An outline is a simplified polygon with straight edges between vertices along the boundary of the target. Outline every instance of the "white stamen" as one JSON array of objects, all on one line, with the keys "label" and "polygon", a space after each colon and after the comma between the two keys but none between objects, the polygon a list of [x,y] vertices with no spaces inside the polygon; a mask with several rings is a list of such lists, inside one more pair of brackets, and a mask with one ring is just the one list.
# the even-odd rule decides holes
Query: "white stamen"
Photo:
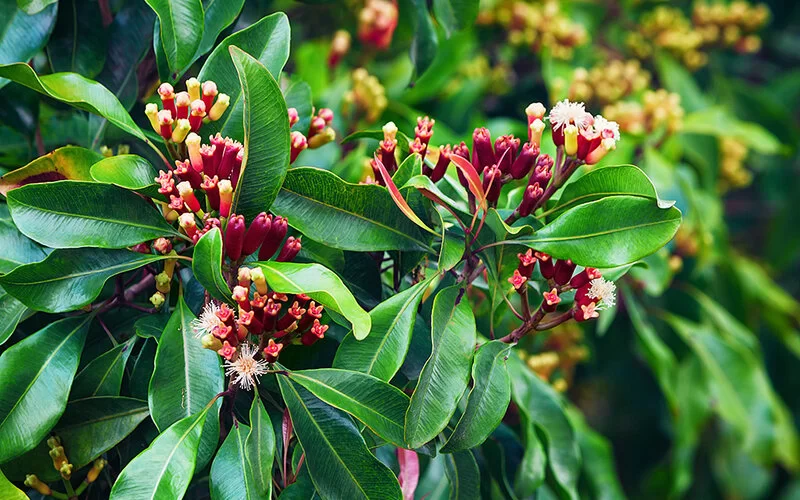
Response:
[{"label": "white stamen", "polygon": [[198,338],[210,333],[214,327],[223,324],[216,314],[219,310],[219,308],[215,302],[211,301],[204,308],[199,317],[195,319],[191,322],[191,326],[194,332],[194,336]]},{"label": "white stamen", "polygon": [[603,132],[611,132],[611,136],[615,141],[619,141],[620,137],[619,124],[614,121],[610,121],[606,119],[600,115],[595,115],[594,122],[593,126],[596,131],[600,133],[604,138],[608,136]]},{"label": "white stamen", "polygon": [[616,288],[614,282],[605,280],[605,278],[602,277],[591,280],[589,291],[587,292],[587,296],[592,299],[597,299],[602,303],[602,307],[595,308],[598,310],[614,307],[616,300],[615,294]]},{"label": "white stamen", "polygon": [[567,99],[559,102],[552,108],[548,117],[553,129],[556,130],[567,125],[573,124],[580,129],[586,129],[592,124],[592,116],[586,112],[584,103],[580,102],[571,102]]},{"label": "white stamen", "polygon": [[243,343],[240,347],[239,356],[233,361],[225,361],[226,374],[232,378],[232,382],[239,385],[242,389],[249,390],[258,382],[259,377],[268,372],[267,362],[264,360],[255,360],[254,357],[257,351],[256,347],[249,343]]}]

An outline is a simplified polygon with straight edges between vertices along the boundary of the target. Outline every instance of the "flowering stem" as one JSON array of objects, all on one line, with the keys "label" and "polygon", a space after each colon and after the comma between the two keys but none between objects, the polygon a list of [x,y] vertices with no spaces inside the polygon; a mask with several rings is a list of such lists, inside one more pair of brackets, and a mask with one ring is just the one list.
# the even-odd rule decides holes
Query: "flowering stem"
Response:
[{"label": "flowering stem", "polygon": [[169,162],[165,156],[161,151],[153,142],[146,138],[145,139],[145,143],[153,149],[160,158],[161,158],[165,165],[168,170],[171,170],[171,166]]}]

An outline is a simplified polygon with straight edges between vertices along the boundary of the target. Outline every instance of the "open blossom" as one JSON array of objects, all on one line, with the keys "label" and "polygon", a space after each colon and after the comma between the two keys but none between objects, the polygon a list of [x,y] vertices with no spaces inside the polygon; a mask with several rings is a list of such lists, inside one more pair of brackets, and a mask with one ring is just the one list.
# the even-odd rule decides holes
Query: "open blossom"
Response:
[{"label": "open blossom", "polygon": [[614,307],[616,300],[615,294],[616,286],[613,281],[608,281],[602,277],[591,280],[589,289],[587,293],[587,297],[602,303],[603,308],[607,308]]},{"label": "open blossom", "polygon": [[611,138],[616,141],[620,141],[620,128],[617,122],[608,120],[600,115],[596,115],[594,118],[593,128],[599,133],[602,138]]},{"label": "open blossom", "polygon": [[574,125],[580,130],[585,129],[591,126],[593,120],[591,114],[586,112],[584,103],[580,102],[572,102],[566,99],[556,104],[552,109],[548,118],[554,130],[559,130],[568,125]]},{"label": "open blossom", "polygon": [[250,390],[258,380],[260,376],[268,372],[267,362],[263,359],[259,360],[254,359],[258,348],[249,343],[243,343],[240,347],[239,356],[233,361],[225,361],[226,375],[230,376],[232,383],[237,384],[243,389]]},{"label": "open blossom", "polygon": [[195,337],[200,338],[207,334],[211,333],[214,328],[218,326],[225,326],[217,314],[219,310],[217,304],[212,301],[205,306],[199,317],[198,317],[191,322],[191,326]]}]

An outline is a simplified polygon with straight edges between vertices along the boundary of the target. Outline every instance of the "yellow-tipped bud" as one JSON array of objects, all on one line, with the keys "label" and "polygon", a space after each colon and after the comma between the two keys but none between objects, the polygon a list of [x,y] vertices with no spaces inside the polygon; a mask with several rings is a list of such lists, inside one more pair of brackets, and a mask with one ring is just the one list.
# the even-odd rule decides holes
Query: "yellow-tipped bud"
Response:
[{"label": "yellow-tipped bud", "polygon": [[250,270],[250,278],[256,286],[257,292],[262,296],[267,294],[268,289],[265,277],[261,268],[256,267]]},{"label": "yellow-tipped bud", "polygon": [[186,85],[187,91],[190,97],[191,101],[201,99],[201,83],[197,78],[193,77],[186,80]]},{"label": "yellow-tipped bud", "polygon": [[158,117],[158,106],[154,103],[148,103],[145,108],[145,114],[148,118],[153,129],[156,133],[160,133],[161,129]]},{"label": "yellow-tipped bud", "polygon": [[166,297],[160,292],[156,292],[150,297],[150,301],[153,305],[155,308],[160,309],[166,301]]},{"label": "yellow-tipped bud", "polygon": [[217,99],[211,108],[208,114],[208,118],[212,121],[218,120],[222,116],[229,106],[230,102],[230,98],[227,94],[221,93],[217,96]]},{"label": "yellow-tipped bud", "polygon": [[383,126],[382,130],[384,134],[384,140],[388,141],[395,140],[398,129],[394,122],[390,121]]},{"label": "yellow-tipped bud", "polygon": [[325,145],[335,140],[336,138],[336,134],[334,130],[330,127],[326,127],[322,132],[316,134],[307,141],[309,149],[315,149]]},{"label": "yellow-tipped bud", "polygon": [[88,472],[85,480],[87,484],[95,481],[107,463],[108,462],[104,459],[101,458],[94,461],[92,468]]},{"label": "yellow-tipped bud", "polygon": [[178,119],[172,134],[172,142],[179,143],[183,142],[187,135],[191,130],[191,126],[188,119]]},{"label": "yellow-tipped bud", "polygon": [[540,145],[543,132],[545,124],[541,119],[537,118],[532,121],[529,127],[530,135],[530,142],[535,145]]},{"label": "yellow-tipped bud", "polygon": [[171,277],[167,273],[163,272],[155,276],[156,287],[159,292],[166,294],[170,292],[170,287]]},{"label": "yellow-tipped bud", "polygon": [[567,155],[571,156],[576,155],[578,146],[577,143],[578,130],[577,126],[570,124],[572,125],[567,125],[564,129],[564,150]]},{"label": "yellow-tipped bud", "polygon": [[216,351],[220,350],[223,346],[222,342],[218,338],[211,334],[205,334],[201,339],[201,343],[202,347],[209,350]]},{"label": "yellow-tipped bud", "polygon": [[41,494],[46,496],[50,496],[52,494],[52,490],[44,483],[40,481],[36,475],[28,474],[24,482],[25,486],[27,486],[35,490]]},{"label": "yellow-tipped bud", "polygon": [[531,104],[527,107],[525,111],[527,116],[531,118],[543,119],[546,112],[546,109],[542,103],[537,102]]}]

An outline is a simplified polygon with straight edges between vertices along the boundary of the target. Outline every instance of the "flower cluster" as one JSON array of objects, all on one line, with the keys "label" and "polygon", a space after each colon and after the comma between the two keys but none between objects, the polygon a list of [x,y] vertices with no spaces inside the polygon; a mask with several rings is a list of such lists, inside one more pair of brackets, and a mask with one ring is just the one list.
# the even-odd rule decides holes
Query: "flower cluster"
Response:
[{"label": "flower cluster", "polygon": [[396,0],[367,0],[364,6],[359,13],[358,18],[358,37],[362,44],[373,47],[380,50],[385,50],[390,46],[394,32],[397,26],[399,13]]},{"label": "flower cluster", "polygon": [[748,153],[747,145],[736,139],[731,137],[724,137],[719,140],[720,166],[718,186],[721,192],[725,192],[731,189],[736,189],[748,186],[752,181],[752,173],[744,167],[744,162]]},{"label": "flower cluster", "polygon": [[335,68],[344,56],[349,52],[351,44],[351,34],[345,30],[337,30],[332,39],[330,49],[328,56],[328,66],[331,68]]},{"label": "flower cluster", "polygon": [[[331,125],[334,119],[334,115],[333,111],[327,108],[322,108],[312,117],[306,134],[296,130],[291,132],[291,146],[290,163],[294,163],[298,155],[307,148],[315,149],[335,140],[336,134]],[[288,116],[290,128],[299,123],[299,115],[297,109],[293,108],[288,108]]]},{"label": "flower cluster", "polygon": [[640,61],[633,59],[624,61],[616,60],[600,63],[588,70],[584,68],[576,68],[566,93],[569,99],[573,101],[584,101],[599,105],[613,103],[642,91],[648,87],[651,77],[649,72],[641,68]]},{"label": "flower cluster", "polygon": [[378,119],[386,108],[388,104],[384,88],[376,77],[370,74],[363,68],[357,68],[352,73],[352,89],[346,92],[343,97],[342,108],[344,113],[349,114],[354,121],[362,117],[368,122],[372,123]]},{"label": "flower cluster", "polygon": [[541,352],[534,354],[529,354],[522,350],[518,351],[519,355],[526,363],[529,369],[545,381],[550,382],[555,390],[562,392],[568,388],[573,378],[575,367],[578,363],[585,361],[589,356],[588,348],[582,344],[583,336],[583,330],[573,323],[568,322],[560,324],[551,330],[541,346]]},{"label": "flower cluster", "polygon": [[662,88],[654,91],[650,90],[645,91],[642,95],[641,103],[637,101],[622,101],[607,105],[603,110],[603,114],[610,119],[618,122],[621,130],[637,135],[657,131],[662,129],[668,134],[674,133],[681,129],[683,123],[684,111],[680,102],[680,96],[675,93],[671,93]]},{"label": "flower cluster", "polygon": [[238,284],[233,288],[232,298],[237,306],[236,312],[226,303],[218,304],[213,301],[208,303],[199,317],[193,321],[192,328],[204,347],[215,351],[225,359],[227,372],[234,383],[245,389],[250,389],[261,374],[265,373],[267,364],[276,361],[285,345],[295,343],[309,346],[323,338],[329,326],[320,322],[324,307],[302,293],[291,296],[269,290],[261,268],[239,267],[238,272]]},{"label": "flower cluster", "polygon": [[186,91],[175,93],[173,86],[165,82],[159,86],[158,91],[162,104],[162,110],[154,103],[146,104],[145,113],[153,128],[165,141],[175,143],[182,143],[190,132],[197,132],[204,122],[219,120],[230,104],[230,97],[223,93],[219,93],[215,82],[209,80],[201,83],[197,78],[191,78],[186,81]]}]

